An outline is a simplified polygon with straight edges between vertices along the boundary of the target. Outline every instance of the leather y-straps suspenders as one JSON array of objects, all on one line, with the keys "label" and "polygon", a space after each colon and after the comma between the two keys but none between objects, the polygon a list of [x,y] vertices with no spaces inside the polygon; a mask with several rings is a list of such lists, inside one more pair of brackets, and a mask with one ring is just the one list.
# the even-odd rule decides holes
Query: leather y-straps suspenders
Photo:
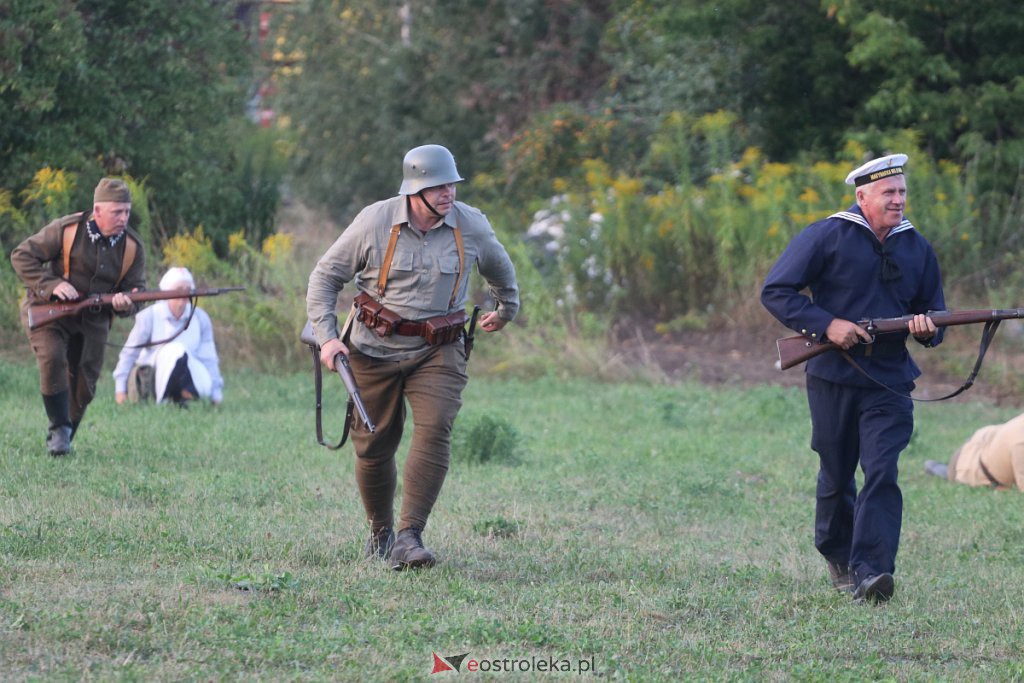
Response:
[{"label": "leather y-straps suspenders", "polygon": [[[347,403],[342,435],[336,445],[326,441],[323,434],[322,417],[322,372],[318,346],[313,335],[311,326],[309,322],[299,337],[310,346],[314,369],[314,379],[316,404],[315,417],[316,437],[319,444],[333,450],[339,449],[347,442],[354,414],[355,404],[351,391]],[[377,286],[378,295],[382,300],[386,289],[388,276],[401,229],[401,223],[392,226]],[[448,307],[450,311],[458,292],[464,272],[464,246],[460,229],[456,225],[453,229],[459,257],[459,270]],[[346,343],[357,313],[357,307],[353,305],[338,336],[342,343]]]},{"label": "leather y-straps suspenders", "polygon": [[[84,225],[88,219],[84,211],[79,220],[65,226],[62,239],[63,278],[69,281],[70,271],[70,254],[80,226]],[[121,269],[113,288],[119,286],[135,261],[138,249],[138,245],[130,235],[124,234],[125,248],[122,260]],[[120,345],[107,342],[107,346],[122,348],[146,348],[163,344],[173,340],[187,328],[195,311],[195,299],[192,299],[192,309],[184,326],[177,332],[165,339],[132,346]]]},{"label": "leather y-straps suspenders", "polygon": [[[62,238],[63,276],[67,281],[70,274],[70,255],[79,227],[85,223],[88,219],[84,211],[79,220],[66,226]],[[119,285],[134,262],[138,247],[137,243],[130,236],[125,234],[125,250],[119,275],[115,283],[115,288]]]},{"label": "leather y-straps suspenders", "polygon": [[[378,299],[383,300],[387,284],[387,280],[402,224],[396,224],[391,227],[389,239],[377,284]],[[448,310],[451,310],[459,290],[465,269],[464,264],[465,258],[464,245],[460,229],[456,224],[453,228],[453,233],[457,248],[459,261],[459,269],[454,288],[449,301]]]}]

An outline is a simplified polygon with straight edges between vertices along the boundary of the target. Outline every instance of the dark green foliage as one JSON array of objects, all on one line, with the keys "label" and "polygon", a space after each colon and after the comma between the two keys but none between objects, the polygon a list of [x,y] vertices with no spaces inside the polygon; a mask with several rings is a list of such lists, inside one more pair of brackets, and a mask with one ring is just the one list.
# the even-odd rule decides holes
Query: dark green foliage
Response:
[{"label": "dark green foliage", "polygon": [[[75,171],[80,177],[74,206],[88,207],[94,182],[102,175],[129,175],[144,180],[152,190],[155,220],[167,234],[203,223],[218,244],[226,246],[226,233],[267,223],[273,214],[280,171],[246,147],[251,125],[241,120],[253,57],[243,28],[235,23],[233,2],[138,0],[128,3],[117,0],[12,0],[0,12],[0,188],[24,189],[38,169],[46,167]],[[263,179],[252,176],[267,176],[274,187],[269,192]]]},{"label": "dark green foliage", "polygon": [[[288,113],[297,126],[296,178],[307,194],[342,212],[394,194],[401,180],[401,159],[408,148],[427,143],[445,144],[453,151],[465,178],[500,169],[504,144],[530,117],[559,102],[589,103],[600,88],[607,70],[598,48],[604,23],[609,15],[607,0],[576,2],[448,0],[415,3],[320,0],[295,13],[294,23],[282,32],[305,56],[301,75],[286,82]],[[411,8],[403,37],[402,4]]]},{"label": "dark green foliage", "polygon": [[476,417],[464,417],[457,422],[452,434],[452,456],[454,460],[472,464],[513,464],[517,462],[522,448],[522,437],[516,427],[504,418],[484,414]]},{"label": "dark green foliage", "polygon": [[480,520],[473,523],[473,531],[481,536],[489,538],[511,538],[517,536],[520,532],[521,528],[521,524],[499,516],[495,518]]},{"label": "dark green foliage", "polygon": [[846,127],[851,123],[860,92],[859,77],[844,59],[845,32],[828,17],[818,0],[797,0],[785,3],[767,3],[745,0],[708,3],[695,0],[654,0],[624,3],[622,11],[609,26],[610,59],[615,67],[615,78],[610,82],[613,106],[648,129],[666,114],[676,110],[698,115],[722,109],[737,112],[755,132],[754,142],[774,158],[787,161],[802,151],[815,150],[827,153],[837,146]]}]

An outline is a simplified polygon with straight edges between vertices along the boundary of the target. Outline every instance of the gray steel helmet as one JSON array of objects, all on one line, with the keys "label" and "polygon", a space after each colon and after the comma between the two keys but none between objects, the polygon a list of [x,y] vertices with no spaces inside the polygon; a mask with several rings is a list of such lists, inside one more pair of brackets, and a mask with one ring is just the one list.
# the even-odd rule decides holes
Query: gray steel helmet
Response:
[{"label": "gray steel helmet", "polygon": [[448,149],[440,145],[429,144],[414,148],[405,155],[403,162],[403,181],[399,191],[399,195],[413,195],[424,189],[450,183],[459,182],[465,180],[458,173],[454,157]]}]

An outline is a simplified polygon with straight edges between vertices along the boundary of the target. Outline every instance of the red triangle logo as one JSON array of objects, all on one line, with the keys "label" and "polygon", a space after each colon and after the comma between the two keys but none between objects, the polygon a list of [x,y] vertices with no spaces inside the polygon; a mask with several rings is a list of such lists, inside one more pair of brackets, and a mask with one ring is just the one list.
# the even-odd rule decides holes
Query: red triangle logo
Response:
[{"label": "red triangle logo", "polygon": [[434,664],[431,674],[448,671],[454,671],[455,669],[443,659],[433,652],[432,652]]}]

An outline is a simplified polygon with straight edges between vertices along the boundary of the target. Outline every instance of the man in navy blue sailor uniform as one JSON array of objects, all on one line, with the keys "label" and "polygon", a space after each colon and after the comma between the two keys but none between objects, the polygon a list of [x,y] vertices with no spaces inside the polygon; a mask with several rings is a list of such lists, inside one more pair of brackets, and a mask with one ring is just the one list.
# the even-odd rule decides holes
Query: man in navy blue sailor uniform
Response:
[{"label": "man in navy blue sailor uniform", "polygon": [[[849,357],[837,352],[822,354],[806,362],[808,400],[812,421],[812,446],[820,458],[816,497],[815,545],[826,560],[833,585],[859,601],[886,601],[894,594],[894,571],[902,520],[902,495],[897,482],[897,461],[913,432],[913,404],[909,396],[920,371],[905,347],[906,338],[911,335],[925,348],[941,343],[942,333],[925,313],[945,309],[939,265],[930,243],[902,216],[906,204],[905,155],[895,154],[872,160],[850,173],[845,183],[856,186],[856,203],[850,208],[810,225],[795,237],[768,274],[761,295],[762,304],[784,325],[815,340],[827,339],[844,349]],[[906,334],[883,335],[871,344],[871,335],[854,321],[898,317],[914,313]],[[858,494],[854,476],[859,461],[864,473],[864,485]]]}]

